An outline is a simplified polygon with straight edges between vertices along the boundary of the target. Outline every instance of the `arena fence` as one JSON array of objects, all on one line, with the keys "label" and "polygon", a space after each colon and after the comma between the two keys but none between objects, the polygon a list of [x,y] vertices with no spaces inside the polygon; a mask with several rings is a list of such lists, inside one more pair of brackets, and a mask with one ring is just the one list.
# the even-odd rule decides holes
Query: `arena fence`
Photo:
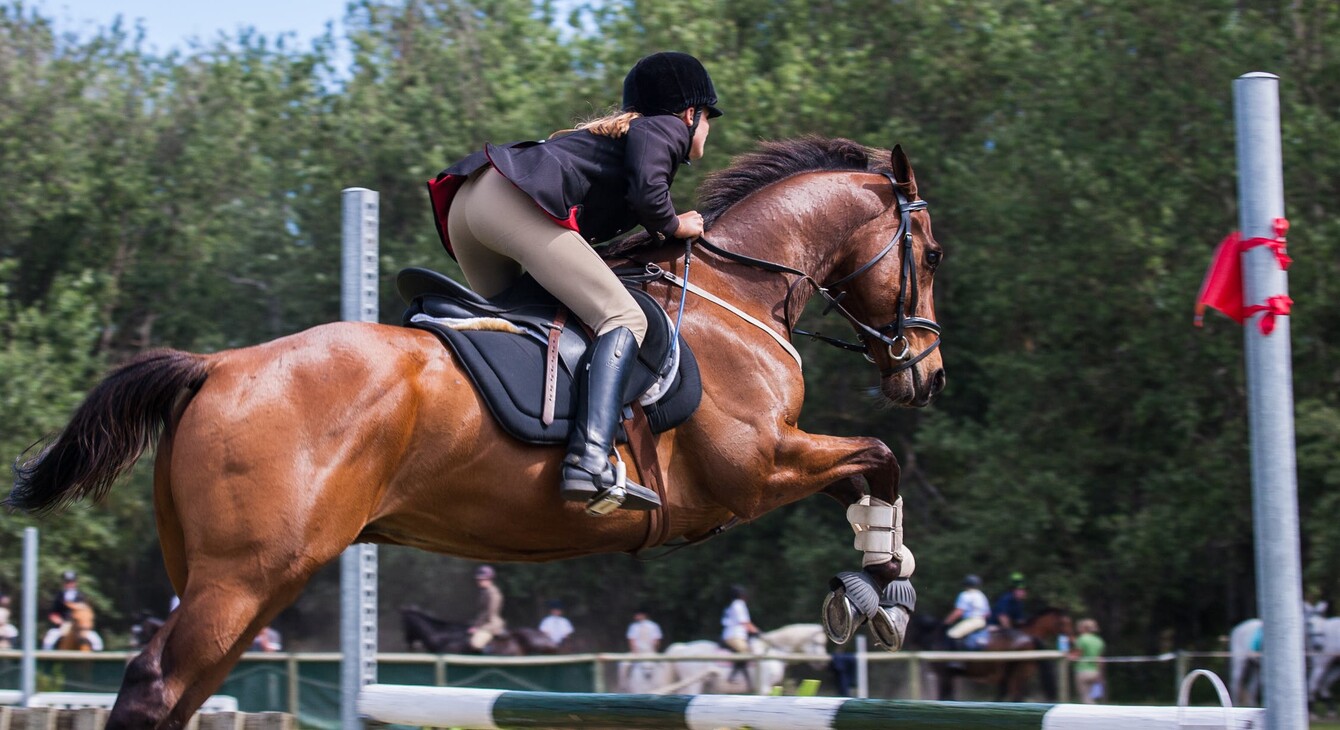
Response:
[{"label": "arena fence", "polygon": [[[595,693],[619,691],[619,662],[659,658],[618,653],[584,654],[511,658],[403,653],[378,654],[378,681],[386,684],[552,692]],[[247,653],[217,693],[236,698],[241,713],[280,711],[294,715],[305,730],[335,730],[340,727],[339,653]],[[1107,658],[1110,702],[1174,705],[1180,680],[1194,668],[1207,668],[1227,676],[1227,653],[1175,653],[1146,657]],[[58,652],[37,652],[38,691],[45,692],[116,693],[132,651]],[[926,671],[941,654],[879,653],[865,654],[870,666],[870,697],[918,699],[934,697],[933,679]],[[20,652],[0,650],[0,705],[18,702]],[[833,673],[811,666],[814,656],[798,655],[788,672],[788,679],[817,678],[822,682],[819,695],[839,694]],[[994,699],[992,688],[959,682],[958,699]],[[1067,661],[1053,658],[1059,680],[1069,675]],[[1213,700],[1202,686],[1193,697],[1197,704]],[[953,659],[986,659],[975,653]],[[1025,659],[1022,652],[1011,659]],[[1059,657],[1054,651],[1043,655]]]},{"label": "arena fence", "polygon": [[1231,730],[1262,729],[1265,711],[1257,708],[1151,707],[1013,703],[966,703],[806,697],[751,697],[728,695],[611,695],[369,685],[360,694],[359,712],[371,721],[404,725],[485,730],[508,730],[514,728],[580,728],[584,730],[662,729],[713,730],[729,729],[772,730],[941,730],[954,727],[985,727],[1014,730],[1130,730],[1174,730],[1190,726]]}]

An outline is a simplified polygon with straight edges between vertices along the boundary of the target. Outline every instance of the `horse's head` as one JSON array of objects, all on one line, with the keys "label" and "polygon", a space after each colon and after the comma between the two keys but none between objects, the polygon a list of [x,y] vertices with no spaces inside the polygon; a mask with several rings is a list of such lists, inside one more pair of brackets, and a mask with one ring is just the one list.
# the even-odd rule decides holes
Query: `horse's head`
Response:
[{"label": "horse's head", "polygon": [[142,611],[137,615],[137,620],[130,628],[133,646],[142,647],[146,646],[163,626],[165,621],[154,616],[146,611]]},{"label": "horse's head", "polygon": [[1027,634],[1046,643],[1051,643],[1059,636],[1063,635],[1069,637],[1073,640],[1074,636],[1073,622],[1069,612],[1062,608],[1048,607],[1036,614],[1021,628]]},{"label": "horse's head", "polygon": [[1308,647],[1310,651],[1319,652],[1325,648],[1325,639],[1327,619],[1325,615],[1328,605],[1325,601],[1310,603],[1305,601],[1303,605]]},{"label": "horse's head", "polygon": [[828,286],[832,296],[843,298],[840,304],[850,312],[860,340],[866,347],[866,357],[881,369],[881,394],[895,404],[919,407],[927,405],[945,386],[946,379],[939,347],[941,329],[935,320],[933,283],[944,253],[934,237],[926,202],[920,199],[914,171],[900,145],[890,152],[890,171],[885,174],[878,193],[886,208],[875,219],[853,232],[846,257],[834,272],[841,277]]},{"label": "horse's head", "polygon": [[74,629],[81,632],[93,631],[95,622],[95,613],[91,606],[84,602],[69,602],[66,604],[70,611],[70,620]]}]

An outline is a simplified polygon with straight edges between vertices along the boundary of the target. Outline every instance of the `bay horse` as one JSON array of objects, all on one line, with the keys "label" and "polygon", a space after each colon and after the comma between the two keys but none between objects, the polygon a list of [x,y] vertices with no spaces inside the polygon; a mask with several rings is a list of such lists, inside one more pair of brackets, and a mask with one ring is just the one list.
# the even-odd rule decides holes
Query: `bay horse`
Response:
[{"label": "bay horse", "polygon": [[[941,700],[954,700],[954,679],[960,677],[997,688],[996,700],[1023,701],[1028,680],[1039,671],[1039,661],[967,661],[959,663],[935,662],[934,667]],[[1073,646],[1073,629],[1072,620],[1067,610],[1056,608],[1046,608],[1015,629],[991,629],[984,652],[1028,651],[1049,648],[1055,645],[1057,638],[1063,635],[1069,637]],[[1044,692],[1054,694],[1054,684],[1048,675],[1043,681]],[[940,636],[947,640],[942,631]]]},{"label": "bay horse", "polygon": [[[400,610],[406,645],[412,649],[417,646],[430,653],[447,654],[480,654],[470,644],[470,633],[468,624],[442,619],[414,606],[402,606]],[[505,632],[494,637],[484,653],[500,656],[521,656],[558,653],[558,646],[545,634],[537,629],[527,627],[509,628]]]},{"label": "bay horse", "polygon": [[[682,333],[698,357],[704,395],[701,406],[685,424],[654,439],[655,470],[623,455],[639,484],[657,478],[668,487],[663,510],[592,518],[580,504],[562,502],[557,487],[563,448],[524,444],[501,430],[455,357],[429,332],[371,323],[332,323],[250,347],[203,355],[171,350],[145,352],[111,371],[88,395],[61,434],[34,455],[21,457],[7,506],[40,515],[84,498],[99,499],[158,437],[153,479],[156,522],[167,574],[182,603],[127,668],[108,728],[180,728],[218,687],[260,629],[296,598],[313,573],[355,542],[404,545],[481,561],[548,561],[701,538],[822,491],[847,508],[869,493],[891,504],[898,498],[899,466],[889,447],[878,439],[810,435],[797,426],[805,391],[799,359],[789,354],[793,320],[816,291],[856,329],[880,392],[894,406],[925,407],[946,384],[933,305],[933,276],[943,254],[903,149],[876,150],[848,140],[805,138],[764,144],[705,181],[699,197],[715,250],[704,249],[691,272],[696,293],[683,311]],[[667,242],[627,254],[632,260],[683,276],[688,253],[681,242]],[[910,573],[914,562],[904,556],[864,568],[882,586]],[[664,279],[645,285],[675,316],[680,291]]]}]

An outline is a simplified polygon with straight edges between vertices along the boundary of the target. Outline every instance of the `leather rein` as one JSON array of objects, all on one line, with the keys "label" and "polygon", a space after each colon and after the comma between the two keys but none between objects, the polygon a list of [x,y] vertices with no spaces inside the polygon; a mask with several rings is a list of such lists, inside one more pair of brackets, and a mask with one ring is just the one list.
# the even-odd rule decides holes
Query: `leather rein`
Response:
[{"label": "leather rein", "polygon": [[[899,226],[889,243],[871,259],[851,273],[825,287],[807,273],[791,267],[722,249],[701,236],[697,241],[703,248],[723,258],[767,271],[798,276],[788,288],[783,304],[784,319],[788,334],[806,336],[846,350],[862,353],[868,361],[875,363],[871,346],[886,345],[889,358],[897,364],[881,369],[881,376],[886,377],[910,368],[933,352],[941,342],[941,327],[936,321],[906,313],[909,307],[914,314],[919,297],[910,217],[912,212],[929,208],[925,200],[909,201],[893,174],[882,172],[893,187],[900,215]],[[902,257],[896,318],[885,324],[874,328],[862,322],[840,303],[848,292],[837,290],[870,270],[900,244]],[[835,311],[851,323],[860,342],[852,342],[796,328],[791,310],[791,302],[795,289],[802,283],[808,283],[827,303],[823,315]],[[906,331],[915,328],[924,329],[935,333],[935,341],[913,356]]]}]

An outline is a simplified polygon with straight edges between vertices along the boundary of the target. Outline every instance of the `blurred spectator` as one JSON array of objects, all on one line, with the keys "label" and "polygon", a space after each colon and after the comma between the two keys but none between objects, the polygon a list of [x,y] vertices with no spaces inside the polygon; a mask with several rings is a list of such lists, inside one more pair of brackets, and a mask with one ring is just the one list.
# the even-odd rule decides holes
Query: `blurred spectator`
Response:
[{"label": "blurred spectator", "polygon": [[562,601],[552,600],[548,602],[549,613],[540,623],[538,629],[551,639],[556,646],[561,646],[564,642],[574,631],[573,625],[565,615]]},{"label": "blurred spectator", "polygon": [[1091,618],[1080,619],[1077,625],[1078,636],[1071,655],[1074,661],[1076,687],[1082,703],[1090,704],[1096,703],[1105,698],[1105,688],[1103,666],[1098,660],[1105,652],[1105,642],[1098,634],[1099,628],[1097,622]]},{"label": "blurred spectator", "polygon": [[4,594],[0,594],[0,649],[9,649],[14,648],[14,641],[18,636],[18,631],[11,621],[10,597]]},{"label": "blurred spectator", "polygon": [[659,644],[663,636],[661,629],[658,624],[650,619],[648,612],[644,609],[640,609],[635,612],[633,621],[627,629],[626,635],[630,653],[655,653],[659,651]]},{"label": "blurred spectator", "polygon": [[258,633],[251,646],[251,651],[272,652],[278,652],[283,650],[281,634],[271,626],[268,625]]}]

